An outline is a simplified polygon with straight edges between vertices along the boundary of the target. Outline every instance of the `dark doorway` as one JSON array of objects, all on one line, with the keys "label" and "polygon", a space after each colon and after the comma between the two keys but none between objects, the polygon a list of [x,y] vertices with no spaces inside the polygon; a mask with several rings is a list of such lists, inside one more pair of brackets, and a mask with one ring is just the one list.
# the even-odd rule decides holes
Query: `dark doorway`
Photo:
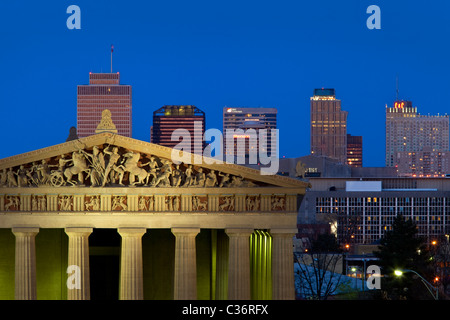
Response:
[{"label": "dark doorway", "polygon": [[118,300],[119,296],[119,281],[120,259],[120,248],[121,238],[116,229],[95,229],[89,238],[90,262],[90,286],[91,300]]}]

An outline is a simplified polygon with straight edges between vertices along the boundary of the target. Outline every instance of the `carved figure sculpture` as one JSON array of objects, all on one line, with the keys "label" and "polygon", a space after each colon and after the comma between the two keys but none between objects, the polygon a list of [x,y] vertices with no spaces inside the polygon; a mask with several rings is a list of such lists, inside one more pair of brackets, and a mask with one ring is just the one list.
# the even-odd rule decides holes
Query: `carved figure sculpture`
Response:
[{"label": "carved figure sculpture", "polygon": [[139,211],[146,211],[148,207],[148,201],[143,197],[139,197],[138,208]]},{"label": "carved figure sculpture", "polygon": [[25,170],[23,165],[21,165],[17,171],[16,173],[17,177],[17,186],[19,187],[23,187],[28,185],[28,179],[26,174],[26,170]]},{"label": "carved figure sculpture", "polygon": [[146,163],[141,165],[143,167],[148,165],[149,166],[149,170],[147,176],[145,184],[146,184],[147,186],[150,181],[150,177],[152,177],[152,182],[156,180],[157,179],[157,175],[158,165],[157,161],[156,161],[154,156],[150,156],[150,161]]},{"label": "carved figure sculpture", "polygon": [[97,211],[101,210],[100,209],[100,201],[99,196],[91,196],[88,203],[87,201],[85,205],[86,206],[86,210]]},{"label": "carved figure sculpture", "polygon": [[207,202],[205,201],[206,202],[201,201],[199,197],[198,196],[194,196],[192,197],[193,205],[192,207],[194,211],[199,211],[208,209],[207,208]]},{"label": "carved figure sculpture", "polygon": [[205,187],[215,187],[217,184],[217,177],[215,173],[215,170],[211,170],[206,176]]},{"label": "carved figure sculpture", "polygon": [[[144,184],[147,179],[147,171],[144,169],[139,167],[138,164],[140,157],[140,153],[130,151],[122,156],[127,159],[126,160],[123,166],[123,169],[127,172],[129,172],[129,181],[131,186],[138,184]],[[137,176],[138,180],[136,182],[136,178]]]},{"label": "carved figure sculpture", "polygon": [[90,159],[91,165],[90,179],[91,183],[91,187],[99,186],[103,183],[104,179],[105,171],[106,167],[105,166],[104,154],[101,152],[97,146],[93,146],[93,152],[94,153],[90,154],[84,151],[82,152],[85,154],[86,158]]},{"label": "carved figure sculpture", "polygon": [[220,205],[219,206],[219,210],[220,210],[224,211],[226,208],[228,212],[234,210],[234,197],[232,196],[227,196],[223,198],[225,202]]},{"label": "carved figure sculpture", "polygon": [[161,169],[160,167],[160,171],[157,175],[157,176],[156,180],[152,181],[151,187],[152,186],[158,187],[161,183],[161,186],[170,186],[170,178],[172,173],[172,169],[171,164],[169,160],[163,160],[163,165]]},{"label": "carved figure sculpture", "polygon": [[185,181],[183,185],[183,187],[187,187],[191,186],[194,182],[194,180],[192,176],[193,172],[192,165],[188,165],[188,166],[185,171]]},{"label": "carved figure sculpture", "polygon": [[118,147],[113,147],[112,150],[109,150],[109,146],[102,151],[109,156],[109,160],[104,172],[103,177],[102,186],[104,187],[108,181],[115,182],[114,176],[116,172],[118,174],[119,182],[120,185],[124,185],[122,183],[123,176],[125,172],[123,168],[119,168],[118,162],[121,156],[118,153]]},{"label": "carved figure sculpture", "polygon": [[180,207],[180,197],[176,196],[174,196],[173,199],[173,210],[175,211],[179,211]]},{"label": "carved figure sculpture", "polygon": [[63,211],[68,211],[72,210],[72,202],[73,204],[72,197],[70,196],[61,196],[63,197],[59,198],[59,202],[60,210]]},{"label": "carved figure sculpture", "polygon": [[278,210],[276,209],[284,210],[285,208],[285,199],[282,197],[276,196],[272,198],[272,210]]},{"label": "carved figure sculpture", "polygon": [[179,187],[181,183],[182,177],[182,172],[179,167],[179,163],[172,172],[172,186],[175,187]]},{"label": "carved figure sculpture", "polygon": [[117,207],[121,208],[118,210],[123,211],[127,210],[127,206],[125,203],[125,196],[115,196],[113,199],[112,205],[112,209],[115,210]]},{"label": "carved figure sculpture", "polygon": [[217,174],[222,177],[221,181],[219,185],[219,187],[224,187],[228,186],[230,178],[230,175],[227,173],[223,174],[220,172]]},{"label": "carved figure sculpture", "polygon": [[7,181],[8,187],[16,187],[18,186],[17,181],[15,175],[15,174],[12,169],[13,168],[9,168],[8,172],[7,173]]},{"label": "carved figure sculpture", "polygon": [[[78,152],[73,152],[72,155],[73,166],[68,168],[64,170],[64,175],[67,179],[67,182],[73,185],[79,184],[83,184],[84,182],[83,172],[89,173],[91,171],[90,170],[86,162],[86,159],[84,155],[84,151],[80,148]],[[78,181],[72,181],[72,177],[75,175],[79,176],[78,177]]]},{"label": "carved figure sculpture", "polygon": [[199,168],[196,177],[196,183],[195,181],[196,186],[200,187],[204,187],[205,185],[205,180],[206,178],[205,173],[204,173],[202,168]]},{"label": "carved figure sculpture", "polygon": [[11,207],[15,207],[17,211],[19,208],[19,197],[17,196],[6,196],[6,199],[9,200],[5,205],[5,211],[9,211]]}]

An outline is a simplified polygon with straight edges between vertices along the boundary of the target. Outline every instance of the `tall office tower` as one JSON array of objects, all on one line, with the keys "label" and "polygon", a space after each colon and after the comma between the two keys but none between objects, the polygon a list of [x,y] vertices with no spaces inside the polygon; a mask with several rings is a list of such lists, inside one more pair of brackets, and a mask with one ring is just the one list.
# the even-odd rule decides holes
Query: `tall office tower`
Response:
[{"label": "tall office tower", "polygon": [[201,155],[203,153],[204,145],[203,136],[205,129],[205,113],[198,108],[192,105],[166,105],[153,112],[153,124],[151,130],[151,136],[150,141],[153,143],[173,148],[178,145],[182,141],[177,138],[172,142],[172,133],[177,129],[186,129],[189,133],[191,142],[190,147],[191,148],[190,152]]},{"label": "tall office tower", "polygon": [[352,136],[351,134],[347,134],[347,164],[354,167],[362,167],[363,161],[363,147],[362,136]]},{"label": "tall office tower", "polygon": [[[265,155],[270,156],[277,151],[276,141],[272,141],[272,134],[276,134],[277,124],[277,108],[235,108],[223,107],[223,153],[224,157],[232,153],[235,157],[240,155],[244,155],[246,162],[251,159],[250,155],[253,154],[257,156],[255,160],[258,161],[260,151]],[[232,132],[233,148],[227,146],[227,131]],[[263,149],[259,150],[260,138],[264,140]],[[251,139],[254,132],[256,140]],[[249,164],[257,164],[255,163],[248,163]]]},{"label": "tall office tower", "polygon": [[95,131],[102,118],[102,110],[109,109],[111,113],[111,118],[117,129],[119,135],[130,137],[132,136],[132,89],[130,85],[120,85],[120,74],[118,73],[89,73],[89,85],[79,85],[77,88],[77,133],[80,138],[95,134]]},{"label": "tall office tower", "polygon": [[313,97],[311,97],[310,112],[311,121],[310,125],[311,137],[311,155],[324,156],[338,160],[343,164],[347,163],[347,118],[348,112],[341,110],[341,101],[335,98],[335,89],[315,89]]},{"label": "tall office tower", "polygon": [[386,167],[393,167],[398,166],[401,151],[411,153],[425,151],[449,151],[449,115],[439,115],[435,116],[427,115],[422,115],[417,112],[417,107],[413,107],[411,101],[395,101],[392,107],[386,106]]}]

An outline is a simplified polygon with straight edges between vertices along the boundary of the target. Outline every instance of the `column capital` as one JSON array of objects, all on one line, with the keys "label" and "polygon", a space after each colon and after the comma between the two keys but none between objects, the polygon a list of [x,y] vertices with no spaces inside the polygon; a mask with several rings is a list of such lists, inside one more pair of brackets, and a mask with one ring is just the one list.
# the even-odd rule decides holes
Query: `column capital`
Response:
[{"label": "column capital", "polygon": [[227,228],[226,230],[225,228],[225,233],[230,236],[230,235],[235,236],[250,236],[255,230],[256,229],[248,228]]},{"label": "column capital", "polygon": [[17,236],[18,235],[37,235],[35,234],[39,233],[39,229],[40,228],[32,226],[34,227],[29,226],[31,227],[13,227],[12,230],[13,234]]},{"label": "column capital", "polygon": [[93,228],[87,227],[66,227],[65,229],[65,233],[69,235],[72,234],[78,234],[85,235],[85,236],[89,235],[93,232]]},{"label": "column capital", "polygon": [[118,233],[123,237],[140,237],[144,235],[147,231],[147,229],[142,227],[123,227],[117,229]]},{"label": "column capital", "polygon": [[196,236],[199,232],[200,234],[200,228],[192,227],[173,227],[172,229],[171,227],[171,232],[175,235],[189,235]]}]

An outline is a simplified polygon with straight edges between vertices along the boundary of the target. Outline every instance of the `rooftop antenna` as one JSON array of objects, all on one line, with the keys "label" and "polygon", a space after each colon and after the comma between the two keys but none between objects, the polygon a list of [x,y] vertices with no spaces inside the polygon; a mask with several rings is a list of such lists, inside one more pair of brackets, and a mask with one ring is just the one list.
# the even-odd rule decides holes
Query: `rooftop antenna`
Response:
[{"label": "rooftop antenna", "polygon": [[111,45],[111,74],[113,71],[112,65],[113,61],[113,51],[114,47],[115,46]]},{"label": "rooftop antenna", "polygon": [[396,75],[396,101],[399,101],[399,84],[398,75]]}]

